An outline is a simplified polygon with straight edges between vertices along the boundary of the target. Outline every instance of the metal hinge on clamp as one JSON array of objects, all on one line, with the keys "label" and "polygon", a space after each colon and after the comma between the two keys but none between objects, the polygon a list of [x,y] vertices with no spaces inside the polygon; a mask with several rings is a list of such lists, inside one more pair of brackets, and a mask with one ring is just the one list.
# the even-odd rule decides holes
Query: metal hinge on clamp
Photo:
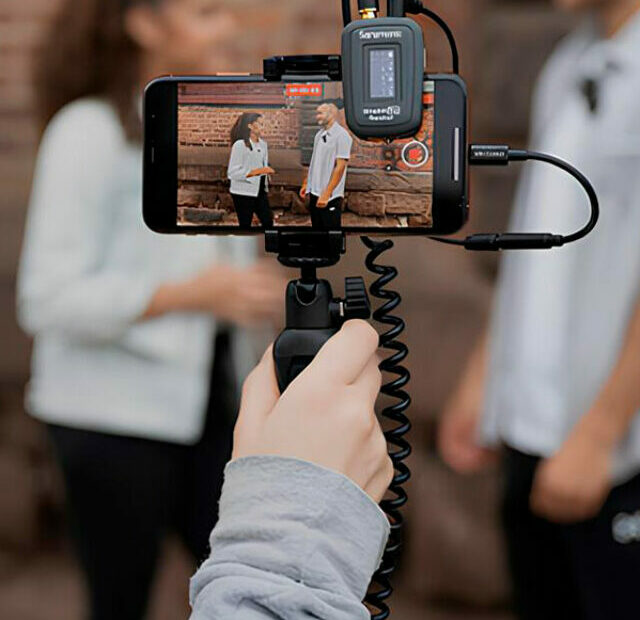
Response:
[{"label": "metal hinge on clamp", "polygon": [[265,249],[267,253],[277,254],[279,262],[285,266],[295,268],[319,268],[332,266],[338,263],[341,257],[346,251],[346,238],[343,232],[337,231],[316,232],[312,231],[298,232],[288,232],[272,230],[265,232]]},{"label": "metal hinge on clamp", "polygon": [[311,79],[329,79],[335,81],[342,81],[342,63],[340,55],[301,55],[297,56],[274,56],[263,60],[263,73],[266,81],[289,81]]}]

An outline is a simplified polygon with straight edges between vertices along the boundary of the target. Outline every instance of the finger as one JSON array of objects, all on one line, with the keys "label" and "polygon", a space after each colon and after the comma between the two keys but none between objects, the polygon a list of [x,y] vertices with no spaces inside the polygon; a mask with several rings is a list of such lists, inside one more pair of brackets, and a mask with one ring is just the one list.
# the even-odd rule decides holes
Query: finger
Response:
[{"label": "finger", "polygon": [[443,446],[441,450],[441,454],[444,461],[454,472],[461,474],[468,474],[477,473],[489,468],[497,463],[498,459],[498,455],[488,450],[465,443],[458,442],[454,445],[448,446]]},{"label": "finger", "polygon": [[267,349],[258,365],[254,369],[244,383],[238,423],[249,424],[257,423],[264,419],[273,409],[280,396],[275,373],[275,367],[273,359],[273,344]]},{"label": "finger", "polygon": [[268,274],[263,279],[260,287],[262,292],[269,295],[271,297],[283,300],[286,290],[287,281],[283,278],[279,277],[275,274]]},{"label": "finger", "polygon": [[272,285],[268,282],[264,283],[263,282],[255,284],[257,285],[243,292],[243,298],[253,304],[258,303],[263,299],[271,303],[277,303],[280,305],[284,305],[284,300],[285,294],[284,287],[277,287]]},{"label": "finger", "polygon": [[265,287],[276,284],[286,284],[286,280],[277,272],[263,265],[256,265],[248,272],[243,277],[243,285],[247,291],[255,287]]},{"label": "finger", "polygon": [[263,257],[258,260],[252,265],[251,269],[263,272],[269,272],[273,274],[278,274],[282,275],[282,269],[269,258]]},{"label": "finger", "polygon": [[556,496],[543,499],[536,507],[539,515],[552,522],[560,524],[566,524],[584,521],[596,515],[599,509],[579,500]]},{"label": "finger", "polygon": [[558,524],[566,524],[575,522],[581,520],[580,514],[576,512],[574,507],[560,502],[553,502],[548,500],[544,500],[531,506],[532,512],[537,516],[550,522]]},{"label": "finger", "polygon": [[549,520],[554,520],[553,515],[555,511],[557,518],[557,503],[554,511],[554,501],[547,497],[547,494],[541,489],[534,487],[530,497],[530,508],[533,513],[539,517]]},{"label": "finger", "polygon": [[256,273],[252,274],[252,277],[247,279],[245,291],[245,295],[254,294],[268,295],[271,297],[283,298],[286,290],[287,281],[276,273],[266,270],[258,272],[256,267]]},{"label": "finger", "polygon": [[555,523],[565,523],[570,522],[576,519],[579,513],[576,509],[576,505],[564,497],[558,495],[546,489],[540,488],[534,488],[530,498],[530,506],[533,513],[542,518]]},{"label": "finger", "polygon": [[267,300],[258,298],[254,300],[247,300],[250,302],[243,305],[245,312],[249,315],[257,319],[269,318],[275,316],[280,316],[284,315],[284,307],[280,300]]},{"label": "finger", "polygon": [[547,505],[547,494],[540,481],[535,479],[533,485],[529,498],[529,505],[532,511],[540,516],[546,511]]},{"label": "finger", "polygon": [[270,311],[275,308],[284,308],[284,295],[276,294],[272,291],[264,290],[255,291],[247,292],[246,298],[242,301],[250,308],[258,312],[263,309]]},{"label": "finger", "polygon": [[353,383],[360,375],[369,362],[372,356],[377,350],[379,342],[379,337],[377,333],[365,320],[353,320],[345,323],[340,331],[336,335],[326,342],[308,368],[302,373],[330,382],[335,381],[345,385]]},{"label": "finger", "polygon": [[382,375],[379,368],[379,357],[375,352],[369,360],[360,375],[350,386],[374,405],[379,394],[382,382]]},{"label": "finger", "polygon": [[245,290],[249,291],[253,289],[266,290],[271,290],[281,296],[283,295],[287,282],[287,280],[279,274],[267,268],[256,266],[252,271],[249,277],[245,279]]},{"label": "finger", "polygon": [[379,449],[381,453],[379,464],[373,476],[367,485],[367,489],[374,501],[379,502],[382,500],[392,481],[395,473],[392,461],[387,452],[388,448],[384,436],[380,435],[379,440]]},{"label": "finger", "polygon": [[[365,490],[375,503],[379,504],[382,500],[389,487],[389,479],[390,477],[387,473],[387,469],[377,473],[371,481],[366,486]],[[392,465],[389,466],[392,471]]]},{"label": "finger", "polygon": [[257,313],[252,310],[248,310],[243,313],[238,313],[231,319],[235,325],[247,328],[254,328],[269,325],[275,321],[281,319],[283,315],[275,313],[270,314],[265,312]]}]

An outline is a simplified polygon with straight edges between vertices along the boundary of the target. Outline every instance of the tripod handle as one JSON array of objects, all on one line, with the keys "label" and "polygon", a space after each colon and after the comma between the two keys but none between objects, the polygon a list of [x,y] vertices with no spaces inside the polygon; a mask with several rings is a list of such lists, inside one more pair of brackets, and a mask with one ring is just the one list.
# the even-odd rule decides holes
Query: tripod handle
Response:
[{"label": "tripod handle", "polygon": [[339,328],[312,329],[285,329],[279,336],[274,345],[273,351],[277,381],[281,394],[295,378],[309,365],[327,340],[337,333]]},{"label": "tripod handle", "polygon": [[286,327],[275,342],[273,351],[277,380],[281,393],[308,366],[327,340],[336,334],[345,321],[354,318],[368,319],[372,313],[364,281],[360,278],[347,278],[345,284],[345,299],[334,299],[329,281],[311,278],[295,280],[288,284],[286,296]]}]

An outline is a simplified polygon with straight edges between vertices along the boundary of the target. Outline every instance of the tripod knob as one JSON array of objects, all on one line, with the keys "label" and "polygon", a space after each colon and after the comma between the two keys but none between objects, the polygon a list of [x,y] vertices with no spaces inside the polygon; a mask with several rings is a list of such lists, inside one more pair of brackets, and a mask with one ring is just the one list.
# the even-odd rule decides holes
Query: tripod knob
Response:
[{"label": "tripod knob", "polygon": [[360,319],[369,319],[371,316],[371,306],[364,280],[360,277],[349,277],[345,279],[345,297],[343,301],[343,320]]}]

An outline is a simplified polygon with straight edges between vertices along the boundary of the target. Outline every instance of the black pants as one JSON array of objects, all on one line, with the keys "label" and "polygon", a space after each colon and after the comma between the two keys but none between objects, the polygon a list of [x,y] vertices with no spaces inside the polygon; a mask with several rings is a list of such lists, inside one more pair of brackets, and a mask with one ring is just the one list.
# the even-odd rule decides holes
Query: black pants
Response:
[{"label": "black pants", "polygon": [[268,229],[273,228],[273,216],[268,199],[268,195],[263,186],[261,186],[261,190],[257,197],[244,196],[240,195],[232,195],[236,212],[239,222],[240,228],[246,230],[252,228],[252,221],[254,213],[257,215],[263,228]]},{"label": "black pants", "polygon": [[640,514],[640,475],[613,490],[599,515],[590,521],[572,525],[557,525],[535,516],[529,509],[529,499],[535,472],[540,459],[508,449],[505,461],[505,490],[503,506],[503,515],[510,566],[513,577],[516,611],[520,620],[629,620],[640,617],[640,529],[636,529],[637,536],[630,536],[622,542],[617,541],[613,533],[614,520],[631,518],[636,524]]},{"label": "black pants", "polygon": [[312,226],[314,230],[341,230],[342,204],[344,200],[340,197],[336,198],[330,201],[325,208],[317,208],[318,197],[310,193],[309,198],[309,211],[311,216]]},{"label": "black pants", "polygon": [[143,620],[161,543],[167,532],[177,533],[193,557],[195,565],[208,557],[208,538],[216,520],[224,467],[231,454],[232,429],[236,410],[236,393],[228,350],[228,336],[218,336],[215,361],[212,373],[212,388],[204,435],[196,445],[188,446],[72,429],[65,427],[49,426],[50,434],[63,471],[74,544],[87,581],[91,620]]}]

